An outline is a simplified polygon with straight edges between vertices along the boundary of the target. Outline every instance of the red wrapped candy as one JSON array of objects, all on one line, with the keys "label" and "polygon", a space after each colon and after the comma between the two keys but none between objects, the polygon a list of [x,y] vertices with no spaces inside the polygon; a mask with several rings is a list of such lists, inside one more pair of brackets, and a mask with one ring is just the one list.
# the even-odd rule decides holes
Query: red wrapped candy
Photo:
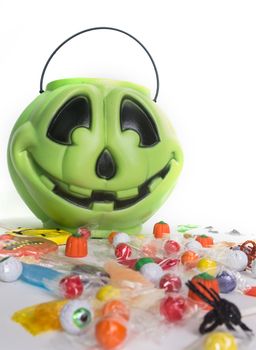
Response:
[{"label": "red wrapped candy", "polygon": [[180,244],[177,242],[173,240],[167,240],[164,245],[164,251],[166,255],[169,255],[177,253],[180,251]]},{"label": "red wrapped candy", "polygon": [[117,259],[124,260],[128,259],[131,255],[132,254],[132,250],[130,246],[125,243],[120,243],[116,246],[115,251],[115,257],[116,255]]},{"label": "red wrapped candy", "polygon": [[60,281],[59,285],[63,294],[64,297],[68,299],[73,299],[79,297],[83,292],[83,284],[79,276],[77,275],[72,275],[70,276],[65,277]]},{"label": "red wrapped candy", "polygon": [[177,276],[168,273],[163,276],[162,277],[159,282],[159,288],[164,289],[166,293],[167,292],[179,292],[182,286],[182,284],[181,279]]},{"label": "red wrapped candy", "polygon": [[182,320],[186,311],[187,307],[186,299],[181,296],[176,297],[168,296],[161,301],[160,308],[160,312],[165,318],[168,322],[174,322]]}]

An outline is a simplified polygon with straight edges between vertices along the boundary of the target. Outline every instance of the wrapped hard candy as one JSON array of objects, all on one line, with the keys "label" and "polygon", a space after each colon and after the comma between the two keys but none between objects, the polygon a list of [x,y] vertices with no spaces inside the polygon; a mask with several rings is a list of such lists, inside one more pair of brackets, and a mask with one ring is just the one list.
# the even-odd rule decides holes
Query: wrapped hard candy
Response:
[{"label": "wrapped hard candy", "polygon": [[177,253],[180,251],[180,247],[181,248],[179,243],[173,240],[167,240],[164,245],[164,251],[166,255],[169,255]]},{"label": "wrapped hard candy", "polygon": [[116,255],[117,259],[124,260],[128,259],[131,255],[132,254],[132,250],[130,246],[128,244],[124,243],[120,243],[116,246],[115,251],[115,257]]},{"label": "wrapped hard candy", "polygon": [[161,301],[160,308],[160,314],[163,315],[168,322],[176,322],[182,320],[185,314],[187,307],[186,299],[181,296],[176,297],[168,296]]},{"label": "wrapped hard candy", "polygon": [[242,251],[240,250],[236,250],[230,249],[227,254],[226,259],[226,265],[231,269],[240,272],[245,270],[247,266],[248,262],[248,258],[246,254]]},{"label": "wrapped hard candy", "polygon": [[1,260],[0,261],[0,281],[5,282],[13,282],[15,281],[21,276],[22,272],[23,269],[22,264],[19,260],[14,257],[10,256],[12,257],[6,257]]},{"label": "wrapped hard candy", "polygon": [[66,298],[69,299],[73,299],[77,298],[82,295],[84,288],[83,282],[79,276],[80,275],[69,275],[71,276],[67,276],[61,279],[59,283],[59,287],[62,295]]},{"label": "wrapped hard candy", "polygon": [[178,276],[168,273],[164,275],[163,275],[160,280],[159,283],[159,288],[164,289],[166,293],[167,292],[179,292],[182,286],[182,282],[180,278]]},{"label": "wrapped hard candy", "polygon": [[157,264],[153,262],[145,264],[140,268],[140,273],[147,279],[151,282],[155,284],[157,284],[161,278],[163,274],[163,270],[160,265]]},{"label": "wrapped hard candy", "polygon": [[235,338],[231,333],[225,332],[213,332],[206,336],[203,345],[203,350],[238,350],[238,346]]},{"label": "wrapped hard candy", "polygon": [[233,291],[236,287],[237,283],[236,281],[236,277],[231,273],[226,271],[222,271],[221,273],[217,275],[217,278],[221,294],[222,293],[229,293]]},{"label": "wrapped hard candy", "polygon": [[201,244],[201,243],[194,239],[190,239],[185,245],[185,249],[188,250],[194,251],[196,252],[201,249],[203,248]]},{"label": "wrapped hard candy", "polygon": [[114,235],[112,243],[115,248],[118,244],[123,243],[129,243],[130,241],[130,237],[127,233],[121,232],[119,232]]}]

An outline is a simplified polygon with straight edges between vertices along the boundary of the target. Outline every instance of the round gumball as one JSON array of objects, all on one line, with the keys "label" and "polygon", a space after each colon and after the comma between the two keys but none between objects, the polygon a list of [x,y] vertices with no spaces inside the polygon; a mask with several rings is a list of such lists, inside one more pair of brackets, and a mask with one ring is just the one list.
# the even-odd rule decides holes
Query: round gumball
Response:
[{"label": "round gumball", "polygon": [[77,298],[82,295],[84,287],[81,278],[77,275],[72,275],[70,276],[64,277],[64,278],[60,280],[59,285],[61,292],[61,293],[64,297],[68,299],[72,299]]},{"label": "round gumball", "polygon": [[4,257],[0,262],[0,281],[5,282],[13,282],[15,281],[21,276],[22,272],[23,269],[22,264],[19,260],[13,257]]},{"label": "round gumball", "polygon": [[153,263],[155,261],[151,258],[149,257],[145,257],[138,259],[136,263],[134,268],[135,268],[136,271],[139,271],[142,267],[144,265],[149,263]]},{"label": "round gumball", "polygon": [[113,240],[115,236],[118,232],[112,231],[108,236],[108,241],[111,245],[113,242]]},{"label": "round gumball", "polygon": [[217,272],[217,265],[216,261],[213,260],[209,258],[205,257],[201,259],[200,259],[196,266],[199,271],[203,273],[205,272],[212,276],[216,276]]},{"label": "round gumball", "polygon": [[187,306],[185,298],[184,298],[180,296],[176,297],[168,296],[161,301],[160,306],[160,314],[163,315],[168,322],[174,322],[182,320],[186,311]]},{"label": "round gumball", "polygon": [[95,329],[95,335],[97,340],[102,347],[107,350],[115,349],[118,346],[123,343],[126,338],[127,334],[127,329],[125,325],[120,319],[112,317],[107,317],[97,322]]},{"label": "round gumball", "polygon": [[111,300],[107,302],[106,302],[102,309],[102,315],[105,316],[118,316],[127,321],[129,320],[130,316],[129,310],[125,304],[122,301],[118,300]]},{"label": "round gumball", "polygon": [[169,255],[178,253],[180,250],[180,244],[177,242],[173,240],[167,240],[164,245],[164,251],[166,255]]},{"label": "round gumball", "polygon": [[130,246],[125,243],[120,243],[116,246],[115,251],[115,255],[117,258],[118,259],[123,260],[127,259],[131,256],[132,252],[132,250]]},{"label": "round gumball", "polygon": [[255,259],[252,263],[251,267],[252,277],[255,278],[256,278],[256,261]]},{"label": "round gumball", "polygon": [[221,273],[217,275],[218,285],[219,283],[219,288],[221,293],[227,293],[231,292],[235,289],[237,284],[235,276],[231,273],[226,271],[222,271]]},{"label": "round gumball", "polygon": [[160,280],[159,283],[159,288],[164,289],[166,293],[167,292],[179,292],[182,286],[182,284],[181,279],[177,276],[166,273],[168,274],[163,275]]},{"label": "round gumball", "polygon": [[201,249],[203,248],[201,244],[201,243],[194,239],[190,239],[185,245],[185,249],[187,250],[191,250],[196,252]]},{"label": "round gumball", "polygon": [[99,289],[96,295],[96,298],[101,301],[107,301],[111,299],[119,298],[120,296],[120,289],[117,288],[112,286],[113,285],[106,285],[99,288]]},{"label": "round gumball", "polygon": [[92,310],[90,305],[87,301],[83,300],[74,300],[67,303],[62,309],[60,315],[60,322],[63,330],[70,334],[77,335],[84,333],[87,329],[92,320],[93,315]]},{"label": "round gumball", "polygon": [[245,270],[247,266],[248,262],[248,258],[246,254],[243,251],[239,250],[234,250],[230,249],[227,254],[226,259],[226,263],[229,268],[236,271],[240,272]]},{"label": "round gumball", "polygon": [[144,264],[140,269],[140,273],[147,279],[151,282],[155,284],[157,284],[161,278],[163,274],[163,271],[160,265],[151,262],[151,263]]},{"label": "round gumball", "polygon": [[238,348],[237,343],[234,336],[232,334],[225,332],[213,332],[206,336],[203,346],[203,350],[237,350]]},{"label": "round gumball", "polygon": [[130,241],[130,237],[127,233],[121,232],[119,232],[115,235],[114,235],[112,243],[115,248],[118,244],[123,243],[129,243]]},{"label": "round gumball", "polygon": [[199,260],[199,256],[196,252],[189,250],[185,252],[184,252],[181,257],[181,263],[184,265],[188,268],[192,268],[196,266]]}]

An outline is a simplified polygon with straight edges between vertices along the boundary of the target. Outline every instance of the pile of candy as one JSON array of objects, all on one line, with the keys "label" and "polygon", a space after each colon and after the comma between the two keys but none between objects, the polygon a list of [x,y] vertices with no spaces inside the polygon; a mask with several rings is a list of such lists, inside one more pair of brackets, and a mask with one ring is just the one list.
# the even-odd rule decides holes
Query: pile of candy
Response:
[{"label": "pile of candy", "polygon": [[[198,340],[186,349],[223,350],[245,349],[254,334],[243,318],[255,313],[254,309],[240,311],[235,304],[222,296],[241,292],[245,298],[249,296],[256,297],[256,289],[252,280],[256,277],[256,242],[246,241],[239,244],[227,242],[216,242],[210,234],[197,234],[200,230],[194,225],[179,226],[176,235],[171,233],[168,223],[160,222],[155,224],[152,235],[145,236],[137,235],[131,236],[123,232],[110,232],[107,239],[91,241],[89,228],[81,227],[74,235],[60,230],[39,230],[19,229],[0,235],[0,281],[10,283],[19,279],[23,282],[45,290],[54,300],[15,312],[12,319],[20,324],[34,336],[47,331],[61,331],[70,335],[82,348],[95,349],[116,349],[125,344],[133,336],[145,335],[149,328],[157,329],[158,333],[169,331],[173,326],[184,327],[193,319],[197,319],[199,324]],[[94,246],[94,263],[87,256],[90,245]],[[208,232],[215,233],[213,228],[208,228]],[[148,322],[141,322],[144,317]],[[60,247],[65,245],[65,251]]]}]

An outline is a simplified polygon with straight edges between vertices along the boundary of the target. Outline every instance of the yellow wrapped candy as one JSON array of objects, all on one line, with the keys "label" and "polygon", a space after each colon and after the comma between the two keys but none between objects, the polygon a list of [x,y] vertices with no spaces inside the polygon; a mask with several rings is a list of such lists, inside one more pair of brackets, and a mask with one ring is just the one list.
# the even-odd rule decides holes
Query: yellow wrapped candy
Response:
[{"label": "yellow wrapped candy", "polygon": [[115,298],[119,298],[120,296],[120,289],[117,288],[112,286],[113,285],[106,285],[102,287],[97,291],[96,298],[101,301],[106,301]]},{"label": "yellow wrapped candy", "polygon": [[201,259],[200,259],[196,266],[198,270],[204,273],[205,272],[215,277],[217,273],[217,265],[216,261],[213,260],[209,258],[205,257]]},{"label": "yellow wrapped candy", "polygon": [[229,333],[225,332],[215,332],[210,334],[205,338],[203,350],[236,350],[238,349],[236,341],[233,335]]},{"label": "yellow wrapped candy", "polygon": [[54,301],[36,305],[28,307],[14,313],[12,317],[12,320],[20,324],[28,331],[33,335],[37,335],[44,332],[54,330],[60,330],[61,328],[59,318],[60,312],[63,307],[68,301],[66,300],[57,300],[59,301]]}]

